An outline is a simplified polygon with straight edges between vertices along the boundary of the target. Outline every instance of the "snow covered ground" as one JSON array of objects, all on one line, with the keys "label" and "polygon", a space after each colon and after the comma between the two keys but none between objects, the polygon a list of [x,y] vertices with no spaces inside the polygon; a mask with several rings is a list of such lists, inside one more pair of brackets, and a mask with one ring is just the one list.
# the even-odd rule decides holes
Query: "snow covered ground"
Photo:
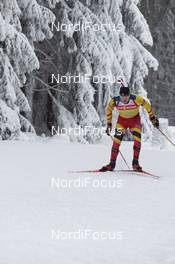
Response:
[{"label": "snow covered ground", "polygon": [[[123,264],[175,264],[175,258],[175,159],[175,150],[170,148],[166,150],[152,149],[145,143],[141,156],[141,165],[147,170],[161,176],[159,180],[140,176],[114,173],[94,174],[68,173],[73,170],[96,169],[107,163],[109,158],[111,144],[110,140],[104,144],[88,145],[70,144],[56,139],[33,141],[5,141],[0,143],[0,264],[86,264],[90,263],[100,264],[105,263],[112,264],[116,263]],[[121,150],[131,164],[132,155],[132,143],[123,142]],[[118,163],[118,169],[125,168],[125,164],[119,156]],[[78,188],[79,182],[87,184],[86,188],[82,186]],[[69,184],[70,188],[66,188],[65,184]]]}]

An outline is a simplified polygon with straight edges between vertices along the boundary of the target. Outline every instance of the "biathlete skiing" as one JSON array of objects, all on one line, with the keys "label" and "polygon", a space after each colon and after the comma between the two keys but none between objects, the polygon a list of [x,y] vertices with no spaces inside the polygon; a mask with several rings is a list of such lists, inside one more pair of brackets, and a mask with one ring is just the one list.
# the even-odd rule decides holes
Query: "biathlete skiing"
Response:
[{"label": "biathlete skiing", "polygon": [[145,108],[154,127],[159,128],[159,121],[153,112],[151,104],[141,96],[138,96],[130,93],[129,87],[122,86],[119,92],[119,96],[113,97],[109,103],[107,107],[106,116],[107,114],[107,127],[106,132],[109,137],[111,135],[112,127],[112,112],[115,107],[118,112],[118,119],[116,123],[115,130],[115,134],[113,138],[113,143],[111,151],[110,163],[100,169],[101,172],[109,171],[113,171],[115,167],[117,157],[119,153],[119,149],[125,132],[129,128],[132,134],[134,140],[133,149],[133,159],[132,164],[133,170],[138,171],[142,171],[142,168],[139,163],[139,158],[141,147],[141,132],[142,134],[141,120],[139,112],[139,107],[142,106]]}]

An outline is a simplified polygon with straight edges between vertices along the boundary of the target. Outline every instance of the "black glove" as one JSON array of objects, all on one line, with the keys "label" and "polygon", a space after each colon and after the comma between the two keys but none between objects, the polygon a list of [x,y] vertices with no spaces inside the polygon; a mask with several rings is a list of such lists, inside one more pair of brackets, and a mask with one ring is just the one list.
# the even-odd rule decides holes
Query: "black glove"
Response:
[{"label": "black glove", "polygon": [[157,118],[154,116],[153,115],[150,119],[154,127],[159,128],[159,122],[158,118]]},{"label": "black glove", "polygon": [[109,123],[107,124],[106,133],[109,137],[112,129],[112,123]]}]

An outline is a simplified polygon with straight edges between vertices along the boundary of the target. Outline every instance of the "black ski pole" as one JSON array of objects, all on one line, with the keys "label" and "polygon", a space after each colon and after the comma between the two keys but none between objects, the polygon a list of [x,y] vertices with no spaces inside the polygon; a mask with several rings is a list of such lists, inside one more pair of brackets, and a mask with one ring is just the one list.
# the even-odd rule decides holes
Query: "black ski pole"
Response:
[{"label": "black ski pole", "polygon": [[175,147],[175,143],[173,143],[169,137],[159,128],[157,128],[164,137]]}]

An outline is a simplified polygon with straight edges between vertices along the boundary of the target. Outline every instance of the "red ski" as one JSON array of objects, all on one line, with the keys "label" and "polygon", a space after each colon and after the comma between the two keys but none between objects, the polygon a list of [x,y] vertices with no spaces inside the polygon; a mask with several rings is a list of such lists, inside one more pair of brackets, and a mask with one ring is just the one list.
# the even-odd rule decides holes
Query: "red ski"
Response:
[{"label": "red ski", "polygon": [[[112,173],[117,172],[126,173],[124,172],[134,174],[146,177],[150,177],[149,176],[153,178],[158,179],[161,177],[157,175],[155,175],[153,174],[143,170],[141,171],[129,170],[123,169],[125,170],[119,170],[107,171],[105,172]],[[69,173],[105,173],[100,171],[101,170],[80,170],[78,171],[69,171]]]},{"label": "red ski", "polygon": [[98,170],[85,170],[73,171],[69,171],[69,173],[100,173],[101,171],[97,169]]},{"label": "red ski", "polygon": [[148,176],[153,177],[151,178],[159,179],[160,177],[160,176],[152,174],[152,173],[142,170],[142,171],[128,170],[117,170],[117,172],[125,172],[133,174],[136,174],[147,177]]}]

